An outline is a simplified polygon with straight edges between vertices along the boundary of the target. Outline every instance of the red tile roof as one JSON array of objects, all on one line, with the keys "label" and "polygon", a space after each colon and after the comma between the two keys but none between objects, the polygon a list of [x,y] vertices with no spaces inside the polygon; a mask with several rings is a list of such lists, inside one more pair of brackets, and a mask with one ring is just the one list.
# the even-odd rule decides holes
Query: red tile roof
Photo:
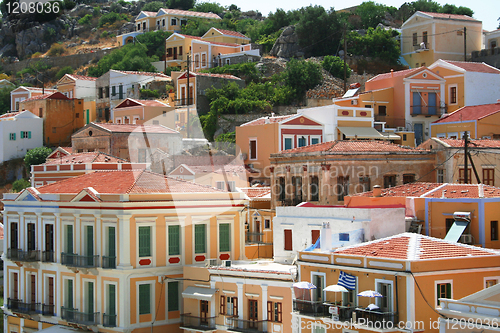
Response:
[{"label": "red tile roof", "polygon": [[266,124],[266,121],[269,120],[269,123],[280,123],[296,115],[287,115],[283,116],[267,117],[262,117],[243,124],[239,126],[251,126],[262,125]]},{"label": "red tile roof", "polygon": [[217,45],[227,46],[236,47],[241,47],[241,45],[240,44],[232,43],[216,42],[203,39],[202,37],[189,35],[181,34],[177,34],[179,35],[188,38],[202,41],[206,43]]},{"label": "red tile roof", "polygon": [[81,153],[64,156],[60,158],[56,158],[48,159],[45,164],[47,165],[60,164],[74,164],[97,163],[126,163],[129,161],[117,157],[100,152],[90,152],[88,153]]},{"label": "red tile roof", "polygon": [[205,18],[217,19],[221,19],[218,15],[213,13],[199,12],[182,10],[174,9],[167,9],[161,8],[160,11],[162,10],[168,14],[178,15],[183,16],[191,16]]},{"label": "red tile roof", "polygon": [[409,69],[397,71],[390,72],[388,73],[380,74],[367,81],[368,82],[370,82],[378,80],[387,79],[393,77],[405,76],[410,75],[419,70],[421,69],[419,68],[412,68],[414,69]]},{"label": "red tile roof", "polygon": [[148,16],[156,16],[157,14],[157,12],[145,11],[141,11],[144,13]]},{"label": "red tile roof", "polygon": [[458,67],[463,69],[469,72],[478,72],[483,73],[500,74],[500,69],[498,69],[487,64],[483,62],[466,62],[460,61],[442,60],[442,61]]},{"label": "red tile roof", "polygon": [[57,92],[57,90],[55,89],[45,88],[31,87],[21,86],[15,89],[23,88],[29,91],[34,92],[40,92],[44,91],[44,93],[50,93]]},{"label": "red tile roof", "polygon": [[[216,74],[210,73],[194,72],[190,72],[190,77],[193,76],[201,76],[219,78],[226,79],[239,80],[241,81],[242,79],[238,77],[228,74]],[[177,78],[180,79],[185,79],[186,77],[186,72],[185,72]]]},{"label": "red tile roof", "polygon": [[96,81],[97,79],[98,78],[94,77],[80,75],[66,74],[67,75],[71,78],[75,80],[81,80],[92,81]]},{"label": "red tile roof", "polygon": [[461,122],[466,121],[479,120],[496,113],[500,111],[500,103],[495,103],[493,104],[489,104],[470,106],[465,106],[449,114],[444,115],[442,118],[435,121],[431,124],[441,123],[452,122]]},{"label": "red tile roof", "polygon": [[[459,184],[437,183],[417,183],[406,184],[381,190],[381,197],[414,197],[437,198],[448,198],[452,199],[461,198],[500,198],[500,188],[482,184]],[[372,197],[374,191],[370,191],[351,195],[353,196]]]},{"label": "red tile roof", "polygon": [[145,133],[160,133],[167,134],[178,133],[178,132],[166,127],[162,125],[150,125],[128,124],[120,124],[98,123],[92,123],[93,125],[101,128],[109,132],[124,133],[140,132]]},{"label": "red tile roof", "polygon": [[26,102],[34,100],[52,99],[69,100],[71,99],[65,96],[65,95],[61,93],[56,91],[57,92],[48,93],[29,98],[22,101],[20,102]]},{"label": "red tile roof", "polygon": [[403,233],[394,236],[342,248],[335,250],[334,254],[345,255],[351,255],[371,257],[393,259],[409,260],[413,261],[420,260],[480,256],[489,256],[500,255],[500,253],[491,249],[486,249],[459,243],[455,243],[436,238],[414,233]]},{"label": "red tile roof", "polygon": [[201,185],[188,181],[168,177],[148,171],[142,170],[130,170],[128,171],[100,171],[89,173],[84,175],[63,180],[37,188],[40,193],[69,194],[77,194],[86,188],[91,187],[99,193],[106,194],[172,193],[208,193],[225,192],[208,186]]},{"label": "red tile roof", "polygon": [[318,152],[341,153],[352,153],[375,152],[401,152],[405,153],[420,152],[425,152],[426,150],[399,145],[384,141],[375,141],[353,140],[347,140],[345,141],[333,141],[286,150],[281,151],[280,154],[305,153]]},{"label": "red tile roof", "polygon": [[[500,140],[484,139],[469,139],[469,147],[482,148],[500,148]],[[464,148],[464,139],[458,139],[436,138],[432,138],[433,141],[442,142],[446,146],[456,148]]]},{"label": "red tile roof", "polygon": [[130,71],[116,70],[114,71],[118,72],[131,75],[135,75],[150,76],[164,78],[170,79],[170,76],[166,75],[162,73],[156,72],[146,72],[134,71]]},{"label": "red tile roof", "polygon": [[250,38],[236,31],[227,30],[223,29],[216,28],[215,30],[216,30],[225,35],[227,35],[242,38],[250,39]]},{"label": "red tile roof", "polygon": [[240,173],[246,173],[246,170],[243,164],[226,164],[224,165],[186,165],[188,168],[196,174],[211,173],[218,173],[222,175],[223,171],[227,173],[231,172]]},{"label": "red tile roof", "polygon": [[271,188],[269,187],[249,187],[245,188],[240,188],[240,190],[246,194],[250,199],[254,199],[263,197],[271,193]]},{"label": "red tile roof", "polygon": [[16,116],[20,114],[22,112],[9,112],[11,113],[7,113],[0,115],[0,119],[5,118],[11,118]]},{"label": "red tile roof", "polygon": [[444,13],[424,12],[420,11],[420,13],[426,14],[431,16],[435,18],[445,19],[460,20],[464,20],[471,21],[482,22],[471,17],[466,15],[448,14]]}]

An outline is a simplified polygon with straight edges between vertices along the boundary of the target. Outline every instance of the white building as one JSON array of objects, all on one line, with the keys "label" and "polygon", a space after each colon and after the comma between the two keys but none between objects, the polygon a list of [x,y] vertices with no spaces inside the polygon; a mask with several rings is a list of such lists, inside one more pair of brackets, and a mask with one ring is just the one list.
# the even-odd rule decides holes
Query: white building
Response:
[{"label": "white building", "polygon": [[386,237],[405,232],[405,208],[356,208],[334,207],[318,207],[307,204],[295,207],[277,207],[273,223],[274,261],[284,263],[291,263],[299,251],[302,251],[316,243],[317,239],[321,237],[320,242],[322,251],[328,251],[338,247],[345,246]]},{"label": "white building", "polygon": [[27,151],[34,148],[43,146],[43,120],[29,111],[23,111],[21,112],[8,113],[0,116],[0,163],[11,159],[24,157]]}]

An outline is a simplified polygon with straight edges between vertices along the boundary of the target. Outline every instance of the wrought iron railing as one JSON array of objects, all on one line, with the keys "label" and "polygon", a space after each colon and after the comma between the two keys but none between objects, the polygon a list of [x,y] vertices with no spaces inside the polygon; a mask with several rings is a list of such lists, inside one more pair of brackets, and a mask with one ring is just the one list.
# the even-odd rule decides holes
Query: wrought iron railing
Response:
[{"label": "wrought iron railing", "polygon": [[43,251],[42,254],[42,261],[45,262],[55,262],[55,252],[53,251]]},{"label": "wrought iron railing", "polygon": [[263,233],[247,232],[246,235],[246,243],[255,243],[259,244],[263,243],[263,238],[264,234]]},{"label": "wrought iron railing", "polygon": [[102,268],[109,269],[117,268],[116,267],[116,256],[103,256],[102,259]]},{"label": "wrought iron railing", "polygon": [[28,262],[40,261],[40,251],[38,250],[33,250],[23,251],[25,250],[11,248],[7,250],[7,258],[11,260],[25,261]]},{"label": "wrought iron railing", "polygon": [[246,320],[233,317],[229,317],[228,320],[230,324],[228,328],[229,331],[238,332],[267,332],[267,320],[255,321],[257,320]]},{"label": "wrought iron railing", "polygon": [[42,304],[42,315],[47,316],[55,316],[55,305],[51,304]]},{"label": "wrought iron railing", "polygon": [[64,251],[61,255],[61,263],[64,265],[72,267],[80,267],[85,268],[98,267],[99,265],[99,255],[91,255],[93,256],[64,253]]},{"label": "wrought iron railing", "polygon": [[307,300],[293,299],[293,310],[303,315],[311,316],[316,317],[324,317],[329,316],[329,305],[321,301],[311,301]]},{"label": "wrought iron railing", "polygon": [[356,322],[363,325],[367,325],[372,327],[376,327],[382,329],[382,330],[391,328],[398,324],[398,312],[385,312],[373,311],[362,309],[355,309],[354,312],[356,315]]},{"label": "wrought iron railing", "polygon": [[115,314],[103,314],[103,326],[106,327],[116,327],[117,325],[117,315]]},{"label": "wrought iron railing", "polygon": [[76,309],[71,308],[61,307],[61,318],[69,322],[86,325],[88,326],[95,325],[99,325],[99,319],[100,313],[98,312],[93,313],[81,312]]},{"label": "wrought iron railing", "polygon": [[181,314],[181,318],[182,322],[180,328],[191,329],[202,331],[207,330],[212,330],[216,329],[215,320],[216,317],[205,317],[193,316],[190,314]]},{"label": "wrought iron railing", "polygon": [[7,306],[10,310],[21,313],[27,314],[31,314],[40,313],[40,303],[30,302],[31,303],[24,302],[21,300],[8,298],[8,301]]}]

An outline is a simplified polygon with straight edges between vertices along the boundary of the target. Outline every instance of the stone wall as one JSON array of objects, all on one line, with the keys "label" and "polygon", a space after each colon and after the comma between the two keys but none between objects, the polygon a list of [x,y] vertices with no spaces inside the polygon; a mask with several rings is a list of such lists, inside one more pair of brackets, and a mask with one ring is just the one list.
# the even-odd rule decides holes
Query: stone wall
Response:
[{"label": "stone wall", "polygon": [[[218,129],[217,134],[231,132],[235,131],[235,127],[247,122],[266,116],[271,116],[271,114],[263,113],[251,113],[247,114],[227,114],[221,115],[218,121]],[[296,114],[298,109],[303,107],[283,106],[273,107],[273,111],[277,116],[282,115]]]},{"label": "stone wall", "polygon": [[497,47],[493,49],[484,49],[480,51],[473,51],[472,54],[471,61],[474,62],[483,62],[487,64],[500,69],[500,47]]},{"label": "stone wall", "polygon": [[10,160],[0,163],[0,186],[6,185],[6,184],[14,182],[16,180],[23,178],[27,178],[27,173],[23,158],[16,159]]}]

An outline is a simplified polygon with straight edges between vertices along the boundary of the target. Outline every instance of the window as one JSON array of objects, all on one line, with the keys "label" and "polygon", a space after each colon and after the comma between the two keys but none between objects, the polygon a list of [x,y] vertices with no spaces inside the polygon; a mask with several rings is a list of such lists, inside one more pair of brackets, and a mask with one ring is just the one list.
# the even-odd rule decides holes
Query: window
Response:
[{"label": "window", "polygon": [[436,293],[437,297],[436,299],[438,307],[440,305],[439,298],[444,298],[451,299],[452,297],[452,287],[451,283],[438,283],[436,288],[437,288]]},{"label": "window", "polygon": [[494,186],[494,168],[483,168],[483,184],[488,185]]},{"label": "window", "polygon": [[415,175],[413,174],[403,174],[403,184],[406,184],[415,182]]},{"label": "window", "polygon": [[180,227],[179,225],[175,225],[173,226],[168,226],[168,242],[169,254],[170,256],[175,255],[180,255]]},{"label": "window", "polygon": [[105,314],[109,316],[107,319],[111,325],[112,326],[116,326],[116,317],[112,317],[116,315],[116,285],[110,284],[108,285],[107,286],[107,310]]},{"label": "window", "polygon": [[159,125],[159,120],[153,120],[153,125]]},{"label": "window", "polygon": [[[465,170],[464,168],[460,168],[459,171],[459,177],[458,182],[462,184],[465,183]],[[470,184],[471,184],[471,168],[468,168],[467,173],[468,179],[467,183]]]},{"label": "window", "polygon": [[[137,26],[137,30],[140,31],[141,26],[140,22]],[[102,97],[101,96],[101,98],[102,98]]]},{"label": "window", "polygon": [[249,150],[250,160],[254,160],[257,159],[257,140],[255,139],[251,139],[249,143]]},{"label": "window", "polygon": [[338,201],[343,201],[345,196],[349,194],[349,176],[341,176],[337,177],[337,191]]},{"label": "window", "polygon": [[112,91],[111,95],[114,96],[116,95],[116,86],[112,86]]},{"label": "window", "polygon": [[286,193],[285,182],[285,178],[283,177],[279,177],[278,180],[278,200],[281,201],[285,201],[286,199]]},{"label": "window", "polygon": [[143,284],[139,285],[139,315],[148,314],[152,313],[151,312],[151,284]]},{"label": "window", "polygon": [[11,133],[9,134],[9,138],[11,141],[15,141],[16,139],[16,133]]},{"label": "window", "polygon": [[293,250],[292,243],[292,230],[290,229],[285,229],[284,232],[284,250],[288,251],[292,251]]},{"label": "window", "polygon": [[73,253],[73,225],[66,225],[66,244],[65,251],[66,253],[71,254]]},{"label": "window", "polygon": [[183,48],[184,47],[180,46],[179,46],[178,50],[179,48],[178,54],[181,55],[183,54],[182,50],[183,52]]},{"label": "window", "polygon": [[294,205],[298,204],[302,202],[302,177],[298,176],[299,177],[292,177],[293,192],[294,198]]},{"label": "window", "polygon": [[106,86],[104,90],[105,98],[109,98],[110,94],[110,91],[109,86]]},{"label": "window", "polygon": [[164,28],[165,24],[165,19],[163,19],[162,21],[162,25]]},{"label": "window", "polygon": [[25,139],[26,138],[31,139],[31,131],[21,131],[20,133],[20,137],[21,139]]},{"label": "window", "polygon": [[258,321],[258,301],[256,300],[249,300],[249,308],[248,306],[249,312],[249,320],[254,321]]},{"label": "window", "polygon": [[489,280],[485,280],[485,288],[489,288],[490,287],[498,284],[498,280],[496,279],[487,279]]},{"label": "window", "polygon": [[348,242],[350,239],[349,233],[339,233],[339,241],[343,241]]},{"label": "window", "polygon": [[310,185],[310,193],[311,201],[319,201],[319,177],[317,176],[311,176]]},{"label": "window", "polygon": [[179,283],[176,281],[172,282],[168,282],[168,311],[178,311],[179,309],[179,295],[178,291],[179,287]]},{"label": "window", "polygon": [[226,182],[222,181],[217,181],[216,184],[216,188],[225,191],[229,191],[234,192],[235,190],[235,181],[230,181]]},{"label": "window", "polygon": [[269,219],[265,219],[264,226],[265,229],[270,229],[271,227],[270,222],[271,224],[271,220]]},{"label": "window", "polygon": [[73,280],[67,279],[66,282],[66,289],[65,306],[66,308],[73,309],[73,295],[74,297],[73,290]]},{"label": "window", "polygon": [[194,61],[194,66],[197,68],[201,67],[200,66],[199,58],[199,54],[195,54]]},{"label": "window", "polygon": [[98,90],[98,95],[101,100],[103,97],[103,87],[99,87]]},{"label": "window", "polygon": [[382,282],[377,282],[377,291],[384,296],[377,299],[377,304],[379,307],[381,312],[392,312],[393,310],[393,287],[392,283]]},{"label": "window", "polygon": [[384,106],[379,105],[381,106],[378,106],[378,115],[381,116],[386,116],[386,108],[385,104]]},{"label": "window", "polygon": [[276,302],[268,301],[267,304],[267,320],[272,322],[272,321],[280,323],[282,322],[282,303],[280,302]]},{"label": "window", "polygon": [[88,314],[93,314],[94,312],[94,283],[92,282],[87,282],[86,285],[87,296],[85,302],[86,300],[86,309],[85,309]]},{"label": "window", "polygon": [[34,251],[36,248],[36,234],[35,223],[28,223],[27,226],[27,250],[30,251]]},{"label": "window", "polygon": [[384,176],[384,188],[388,188],[396,186],[396,176],[394,175],[386,175],[388,176]]},{"label": "window", "polygon": [[185,19],[181,19],[180,22],[181,26],[183,26],[187,24],[187,20]]},{"label": "window", "polygon": [[202,67],[206,67],[206,54],[204,53],[203,52],[201,56],[202,60]]},{"label": "window", "polygon": [[204,224],[196,224],[195,227],[195,252],[196,254],[201,253],[205,253],[206,251],[206,225]]},{"label": "window", "polygon": [[42,118],[43,118],[43,108],[39,108],[39,117]]},{"label": "window", "polygon": [[370,191],[370,178],[369,176],[365,176],[363,177],[359,177],[359,189],[358,193],[360,193]]},{"label": "window", "polygon": [[444,183],[444,171],[446,170],[442,169],[438,169],[437,172],[437,183]]},{"label": "window", "polygon": [[303,147],[307,145],[307,137],[303,136],[302,136],[298,138],[298,147]]},{"label": "window", "polygon": [[498,241],[498,221],[490,221],[490,227],[491,241]]},{"label": "window", "polygon": [[238,306],[237,297],[227,297],[223,294],[220,299],[220,314],[235,317],[239,316],[238,315]]},{"label": "window", "polygon": [[[141,120],[140,119],[140,117],[138,116],[134,116],[133,119],[133,124],[137,124],[137,121]],[[155,120],[153,120],[153,124],[156,124],[154,123],[155,121]],[[157,123],[159,121],[157,120],[156,120]]]},{"label": "window", "polygon": [[175,26],[176,24],[177,26],[177,19],[173,18],[172,20],[171,18],[171,25]]},{"label": "window", "polygon": [[319,136],[317,137],[311,137],[311,145],[320,143],[320,138]]},{"label": "window", "polygon": [[75,117],[78,118],[80,118],[80,113],[76,113]]},{"label": "window", "polygon": [[286,150],[294,148],[293,145],[293,137],[285,137],[284,140],[284,150]]},{"label": "window", "polygon": [[413,36],[413,46],[414,46],[418,45],[417,34],[418,33],[413,33],[412,38]]},{"label": "window", "polygon": [[226,252],[230,251],[230,223],[222,223],[220,224],[219,225],[219,251],[222,252]]},{"label": "window", "polygon": [[150,257],[151,255],[151,227],[149,226],[142,226],[138,228],[139,238],[139,257]]},{"label": "window", "polygon": [[426,48],[427,48],[428,40],[428,35],[427,31],[424,31],[423,34],[423,43],[424,43]]},{"label": "window", "polygon": [[457,87],[455,86],[451,86],[450,89],[449,103],[452,104],[457,104]]}]

